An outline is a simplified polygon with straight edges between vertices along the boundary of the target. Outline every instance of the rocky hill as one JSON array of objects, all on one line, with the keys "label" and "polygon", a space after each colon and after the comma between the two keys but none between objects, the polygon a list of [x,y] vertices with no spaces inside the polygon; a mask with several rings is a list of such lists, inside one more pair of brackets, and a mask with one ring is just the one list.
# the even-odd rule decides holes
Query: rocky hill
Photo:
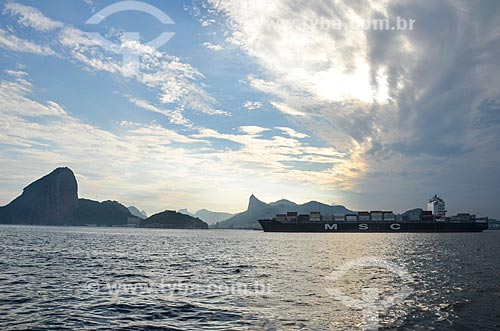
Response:
[{"label": "rocky hill", "polygon": [[167,210],[166,211],[159,213],[153,215],[141,222],[141,227],[158,228],[181,229],[208,229],[208,224],[197,218],[184,214],[175,211]]},{"label": "rocky hill", "polygon": [[22,194],[6,206],[0,209],[0,223],[17,224],[50,225],[62,225],[67,223],[69,219],[78,208],[78,188],[76,179],[73,172],[68,168],[58,168],[49,174],[37,180],[29,185],[24,189]]},{"label": "rocky hill", "polygon": [[88,224],[105,225],[126,225],[129,217],[134,217],[127,208],[115,201],[108,201],[100,202],[78,198],[78,185],[73,171],[66,167],[57,169],[27,186],[21,195],[5,206],[0,208],[0,223],[9,224],[50,225],[84,225]]},{"label": "rocky hill", "polygon": [[81,225],[92,224],[108,226],[119,225],[126,225],[130,217],[134,217],[126,207],[115,201],[108,201],[100,202],[87,199],[79,199],[78,203],[78,207],[69,219],[68,225]]}]

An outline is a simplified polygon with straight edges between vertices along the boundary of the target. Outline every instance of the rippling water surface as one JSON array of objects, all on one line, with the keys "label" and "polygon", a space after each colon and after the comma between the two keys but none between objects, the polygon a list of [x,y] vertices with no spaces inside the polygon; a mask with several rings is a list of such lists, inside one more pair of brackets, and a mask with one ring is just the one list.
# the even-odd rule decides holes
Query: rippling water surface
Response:
[{"label": "rippling water surface", "polygon": [[194,230],[176,230],[0,226],[0,330],[363,330],[364,307],[348,307],[367,301],[366,288],[372,288],[371,300],[379,298],[383,301],[405,289],[411,294],[384,311],[380,308],[379,323],[381,330],[500,330],[500,232],[461,234],[283,234],[254,231]]}]

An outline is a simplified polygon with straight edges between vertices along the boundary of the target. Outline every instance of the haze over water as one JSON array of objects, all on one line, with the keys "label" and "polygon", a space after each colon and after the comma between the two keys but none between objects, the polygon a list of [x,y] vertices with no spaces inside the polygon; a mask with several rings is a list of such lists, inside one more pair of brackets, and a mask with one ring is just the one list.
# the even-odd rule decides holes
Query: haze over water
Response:
[{"label": "haze over water", "polygon": [[[0,226],[0,330],[321,330],[362,330],[362,313],[333,298],[326,289],[335,288],[351,298],[361,298],[362,288],[376,288],[383,298],[395,293],[405,286],[411,288],[411,295],[379,316],[382,330],[498,330],[500,326],[500,232],[456,234],[297,234],[264,233],[259,231],[174,230]],[[413,280],[403,280],[387,270],[376,267],[354,267],[337,281],[327,280],[327,276],[341,267],[368,257],[393,263],[409,274]]]}]

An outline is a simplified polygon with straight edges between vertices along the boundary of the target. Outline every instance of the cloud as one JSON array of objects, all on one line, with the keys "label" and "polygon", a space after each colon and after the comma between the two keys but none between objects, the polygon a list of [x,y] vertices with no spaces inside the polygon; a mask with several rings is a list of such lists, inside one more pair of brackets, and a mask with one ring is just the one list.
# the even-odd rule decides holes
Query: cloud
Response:
[{"label": "cloud", "polygon": [[216,51],[222,51],[224,48],[220,45],[218,45],[212,44],[208,42],[204,42],[203,45],[204,46],[208,49],[218,52]]},{"label": "cloud", "polygon": [[275,128],[281,130],[284,132],[288,135],[293,138],[304,139],[302,138],[307,138],[310,137],[306,134],[298,132],[291,128],[285,127],[277,127]]},{"label": "cloud", "polygon": [[[76,28],[51,19],[35,8],[14,3],[10,3],[5,6],[4,15],[9,14],[19,18],[18,23],[46,34],[41,36],[47,38],[49,46],[41,46],[19,38],[0,29],[0,46],[16,52],[28,52],[43,55],[55,55],[77,61],[84,65],[87,70],[94,70],[107,72],[136,80],[145,86],[157,92],[158,102],[167,105],[179,114],[185,111],[199,112],[204,114],[228,116],[230,113],[221,109],[216,99],[206,91],[202,82],[206,78],[197,69],[177,57],[163,53],[154,48],[133,40],[128,40],[119,35],[115,36],[114,43],[110,50],[109,45]],[[137,62],[124,62],[123,53],[139,61]],[[51,49],[57,49],[57,53]],[[56,28],[55,37],[53,33]]]},{"label": "cloud", "polygon": [[202,27],[207,27],[213,25],[216,21],[212,19],[209,19],[205,20],[201,20],[200,22]]},{"label": "cloud", "polygon": [[0,98],[5,111],[8,110],[10,115],[22,116],[35,118],[45,116],[58,116],[65,115],[66,112],[60,105],[53,101],[47,101],[45,105],[32,101],[24,96],[32,90],[32,84],[24,78],[24,74],[22,77],[18,77],[13,81],[8,81],[4,80],[0,82]]},{"label": "cloud", "polygon": [[[320,184],[326,193],[333,185],[343,186],[348,181],[334,170],[345,162],[346,155],[331,148],[312,146],[290,137],[290,133],[296,136],[301,135],[285,127],[264,138],[263,133],[273,133],[272,129],[256,126],[240,126],[238,134],[229,134],[206,128],[190,128],[188,134],[168,129],[156,123],[147,124],[122,121],[116,124],[112,132],[87,123],[70,114],[59,102],[53,100],[35,101],[32,96],[36,89],[26,75],[15,75],[0,81],[0,133],[2,165],[1,170],[4,175],[0,180],[3,190],[2,201],[7,202],[19,193],[24,185],[58,166],[67,165],[73,168],[80,178],[80,195],[92,199],[115,199],[127,204],[137,204],[151,211],[184,206],[195,208],[201,205],[213,208],[227,209],[229,204],[236,206],[247,198],[248,190],[264,190],[269,194],[277,194],[285,187],[289,190],[299,186],[305,191],[312,191],[312,185]],[[130,101],[141,107],[164,114],[168,112],[137,99]],[[218,144],[221,140],[232,144]],[[280,132],[287,132],[287,136],[281,136]]]},{"label": "cloud", "polygon": [[184,135],[177,133],[176,131],[167,129],[157,124],[153,123],[146,126],[142,124],[124,121],[120,122],[121,129],[122,128],[127,130],[127,139],[138,142],[139,140],[141,144],[148,144],[153,145],[156,143],[166,144],[179,143],[185,144],[204,143],[203,141],[192,139]]},{"label": "cloud", "polygon": [[28,75],[26,72],[19,70],[4,70],[4,72],[11,76],[15,77],[16,78],[20,78],[24,77]]},{"label": "cloud", "polygon": [[0,47],[16,52],[21,52],[47,56],[56,55],[56,54],[50,47],[46,46],[38,45],[32,42],[27,40],[21,39],[10,33],[0,28]]},{"label": "cloud", "polygon": [[95,13],[96,9],[95,4],[93,0],[83,0],[89,7],[92,13]]},{"label": "cloud", "polygon": [[47,17],[41,12],[37,9],[32,7],[19,4],[17,3],[9,2],[5,4],[4,14],[9,14],[12,16],[18,16],[18,23],[23,25],[27,27],[30,27],[38,31],[48,31],[60,28],[64,25],[60,22],[55,21]]},{"label": "cloud", "polygon": [[[233,168],[237,165],[239,174],[260,170],[251,176],[264,176],[268,180],[282,183],[297,183],[294,185],[313,185],[317,188],[328,190],[334,187],[347,189],[351,184],[355,171],[346,171],[346,167],[348,159],[346,154],[329,147],[310,146],[294,138],[280,136],[262,137],[261,133],[270,130],[262,127],[241,127],[240,131],[244,134],[228,134],[209,129],[203,129],[198,133],[190,136],[197,139],[214,140],[223,140],[237,143],[240,147],[234,149],[221,151],[214,150],[207,157],[217,160],[226,167]],[[318,165],[321,169],[317,170]]]},{"label": "cloud", "polygon": [[361,29],[349,31],[350,36],[343,36],[332,28],[326,28],[320,24],[322,20],[340,20],[349,22],[360,18],[347,4],[342,3],[326,5],[318,2],[276,1],[271,5],[261,2],[256,2],[249,6],[245,1],[218,1],[215,7],[234,22],[237,28],[228,39],[230,43],[241,46],[250,55],[258,59],[259,63],[276,79],[312,94],[322,101],[339,101],[348,98],[353,98],[370,103],[373,99],[373,88],[370,83],[370,69],[366,59],[365,35]]},{"label": "cloud", "polygon": [[253,101],[246,101],[243,105],[243,107],[249,110],[254,110],[262,108],[262,103],[257,101],[251,102]]},{"label": "cloud", "polygon": [[[183,115],[185,111],[199,112],[209,115],[231,115],[228,112],[221,110],[217,100],[207,93],[201,82],[206,78],[197,69],[179,59],[133,41],[116,38],[116,47],[138,56],[141,70],[137,71],[128,63],[123,64],[121,56],[110,51],[98,40],[92,38],[84,32],[73,27],[61,25],[53,42],[61,54],[84,65],[86,69],[104,71],[135,80],[157,92],[159,107],[152,102],[129,96],[130,102],[142,109],[158,113],[167,117],[171,123],[182,125],[186,128],[199,131],[189,136],[189,140],[197,140],[200,147],[189,152],[181,148],[170,149],[170,144],[181,144],[178,140],[161,139],[158,135],[146,132],[154,128],[143,129],[141,139],[137,135],[137,126],[126,123],[120,124],[121,135],[111,139],[127,145],[123,149],[131,151],[148,151],[148,155],[154,160],[153,152],[165,155],[178,155],[183,164],[190,164],[189,168],[176,173],[178,179],[187,176],[202,182],[215,177],[224,177],[228,170],[232,172],[231,180],[238,182],[251,177],[255,179],[252,185],[260,181],[268,181],[290,185],[294,182],[310,185],[320,185],[325,191],[338,187],[349,187],[353,178],[359,172],[341,169],[354,169],[358,161],[355,157],[346,154],[332,147],[317,147],[298,141],[307,136],[291,129],[279,129],[286,137],[278,134],[265,138],[260,135],[269,129],[250,125],[239,127],[241,134],[228,134],[205,128],[193,126]],[[304,94],[292,86],[279,87],[280,82],[250,77],[250,85],[276,95],[279,99],[270,103],[285,114],[303,119],[309,117],[309,113],[301,111],[299,105],[292,105],[287,102],[287,97],[301,98]],[[223,147],[217,144],[217,140],[228,142],[240,147],[233,148]],[[249,108],[258,108],[262,106],[261,102],[250,102],[243,105]],[[53,104],[47,103],[47,108],[54,112],[59,109]],[[170,141],[168,150],[164,150],[165,141]],[[228,186],[227,178],[218,180]],[[131,141],[132,129],[135,137]],[[25,97],[22,102],[30,102]],[[112,152],[120,156],[120,152]],[[155,140],[159,145],[155,146]]]},{"label": "cloud", "polygon": [[[368,1],[362,3],[349,1],[275,1],[271,3],[217,0],[208,2],[221,20],[233,23],[225,32],[227,44],[239,48],[260,65],[260,72],[246,78],[252,88],[265,94],[276,110],[288,116],[295,125],[305,127],[318,138],[348,155],[353,171],[354,190],[375,194],[367,187],[379,187],[389,183],[398,197],[415,199],[417,194],[427,196],[426,191],[436,192],[447,187],[460,187],[453,180],[467,177],[464,164],[469,164],[472,156],[479,159],[489,158],[490,152],[497,151],[500,132],[499,121],[484,121],[496,112],[484,106],[499,98],[500,70],[499,50],[500,32],[499,4],[495,2],[472,3],[463,1],[404,2]],[[468,187],[485,187],[483,197],[498,195],[500,176],[491,172],[490,162],[474,166],[492,173],[488,183],[467,179]],[[414,22],[414,28],[403,30],[360,29],[363,23],[382,19],[396,25],[398,19]],[[413,179],[416,190],[409,189],[404,173],[418,174]],[[368,194],[358,194],[355,199],[368,199]],[[460,203],[471,204],[463,194]],[[327,24],[339,21],[341,25]],[[426,161],[415,162],[419,158]]]},{"label": "cloud", "polygon": [[159,52],[151,47],[143,45],[135,41],[123,41],[117,46],[120,50],[135,54],[140,60],[139,67],[135,68],[135,63],[123,63],[120,55],[109,53],[102,49],[103,45],[99,41],[92,38],[87,34],[74,28],[64,28],[60,35],[60,41],[62,45],[68,48],[73,57],[92,69],[105,71],[127,77],[132,77],[146,86],[158,92],[158,100],[162,103],[168,105],[174,105],[175,111],[180,113],[186,110],[212,115],[229,115],[229,113],[218,108],[218,104],[215,98],[208,94],[198,81],[205,78],[200,72],[190,65],[182,62],[180,58]]},{"label": "cloud", "polygon": [[130,98],[129,101],[138,107],[147,110],[161,114],[167,117],[171,123],[181,125],[188,127],[192,127],[192,125],[188,119],[184,118],[181,112],[177,110],[169,110],[161,109],[147,102],[147,101],[134,98]]},{"label": "cloud", "polygon": [[270,130],[270,129],[257,126],[240,126],[239,129],[242,132],[251,135],[259,135],[264,132]]},{"label": "cloud", "polygon": [[[113,133],[88,124],[64,111],[62,106],[54,101],[38,102],[31,98],[34,88],[22,78],[0,81],[0,101],[3,106],[0,110],[0,133],[2,165],[2,186],[9,194],[2,196],[2,201],[8,202],[21,191],[22,186],[58,166],[67,165],[73,168],[78,175],[86,179],[79,182],[81,196],[96,199],[116,199],[128,204],[136,202],[151,210],[179,206],[185,203],[186,195],[194,195],[200,182],[208,186],[208,180],[199,166],[203,164],[201,156],[191,155],[187,152],[186,145],[198,146],[201,151],[208,143],[198,139],[193,139],[157,124],[143,124],[128,122],[120,122]],[[150,198],[147,200],[134,200],[146,195]],[[16,178],[15,185],[10,179]]]},{"label": "cloud", "polygon": [[285,103],[275,102],[271,102],[272,105],[278,110],[283,113],[287,115],[294,116],[303,117],[307,116],[307,114],[303,112],[297,110],[291,107],[287,104]]}]

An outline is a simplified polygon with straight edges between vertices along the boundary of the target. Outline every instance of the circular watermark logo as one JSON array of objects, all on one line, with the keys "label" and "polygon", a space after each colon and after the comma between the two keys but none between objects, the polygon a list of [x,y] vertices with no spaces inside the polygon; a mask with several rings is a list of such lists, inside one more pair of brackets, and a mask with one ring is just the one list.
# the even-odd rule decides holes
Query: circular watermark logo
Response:
[{"label": "circular watermark logo", "polygon": [[230,17],[226,19],[226,25],[229,30],[237,31],[240,27],[240,25],[236,18],[232,17]]},{"label": "circular watermark logo", "polygon": [[85,282],[84,288],[87,293],[94,293],[99,292],[100,288],[100,284],[94,281],[90,281],[86,283]]},{"label": "circular watermark logo", "polygon": [[[115,43],[105,38],[99,32],[88,32],[87,35],[94,40],[105,49],[122,55],[122,64],[128,68],[130,74],[137,74],[140,64],[140,57],[137,51],[132,47],[123,47],[123,44],[130,42],[140,43],[140,32],[124,32],[122,36],[123,40],[122,44]],[[102,9],[86,21],[85,24],[90,25],[98,25],[106,18],[120,12],[129,11],[137,11],[149,14],[155,18],[163,24],[175,24],[175,22],[165,13],[156,7],[140,1],[121,1],[108,6]],[[166,44],[175,34],[174,32],[161,32],[156,38],[142,45],[156,49]]]},{"label": "circular watermark logo", "polygon": [[396,304],[401,302],[411,294],[413,290],[405,284],[413,282],[413,280],[409,272],[396,264],[377,257],[368,257],[346,263],[328,275],[326,278],[330,283],[335,285],[353,269],[366,268],[378,268],[383,269],[397,276],[401,279],[402,285],[398,292],[384,298],[380,298],[380,289],[371,287],[362,289],[362,295],[361,299],[351,297],[345,294],[337,287],[330,287],[325,289],[333,298],[341,302],[348,307],[354,309],[361,310],[363,314],[363,330],[370,331],[378,330],[379,324],[379,313],[385,311]]}]

